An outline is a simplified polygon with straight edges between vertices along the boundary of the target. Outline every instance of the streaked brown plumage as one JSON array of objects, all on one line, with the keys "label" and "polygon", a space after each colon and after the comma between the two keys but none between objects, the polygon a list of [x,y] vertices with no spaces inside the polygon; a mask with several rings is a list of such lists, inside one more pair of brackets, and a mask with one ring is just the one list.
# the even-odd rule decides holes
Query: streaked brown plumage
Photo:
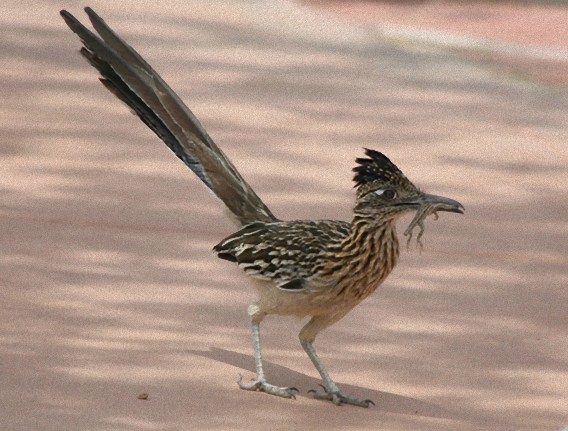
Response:
[{"label": "streaked brown plumage", "polygon": [[399,250],[395,224],[401,215],[410,211],[418,211],[411,225],[423,227],[422,219],[437,211],[463,212],[463,208],[457,201],[420,192],[383,153],[367,149],[365,158],[359,158],[354,169],[357,194],[352,222],[325,220],[280,221],[275,217],[208,135],[194,115],[144,59],[118,36],[89,8],[85,8],[98,37],[66,11],[60,11],[67,24],[81,39],[84,45],[80,52],[101,74],[100,80],[109,90],[130,107],[203,182],[225,205],[241,229],[216,245],[214,250],[218,257],[235,263],[254,280],[259,296],[258,301],[249,307],[257,376],[253,383],[238,382],[242,389],[257,390],[284,397],[294,397],[295,388],[278,387],[267,383],[262,366],[259,332],[260,321],[268,314],[310,316],[310,320],[300,332],[301,344],[321,375],[326,391],[313,393],[316,398],[332,400],[335,404],[347,403],[367,407],[372,401],[353,398],[341,392],[324,367],[312,346],[317,334],[340,319],[375,290],[396,266]]}]

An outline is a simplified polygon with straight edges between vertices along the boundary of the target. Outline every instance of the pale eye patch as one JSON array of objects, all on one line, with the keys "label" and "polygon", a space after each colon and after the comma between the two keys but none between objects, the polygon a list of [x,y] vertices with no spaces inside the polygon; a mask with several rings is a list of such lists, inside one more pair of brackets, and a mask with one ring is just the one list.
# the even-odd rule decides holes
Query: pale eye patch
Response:
[{"label": "pale eye patch", "polygon": [[378,189],[374,191],[376,195],[388,200],[396,198],[397,194],[394,190],[390,189]]}]

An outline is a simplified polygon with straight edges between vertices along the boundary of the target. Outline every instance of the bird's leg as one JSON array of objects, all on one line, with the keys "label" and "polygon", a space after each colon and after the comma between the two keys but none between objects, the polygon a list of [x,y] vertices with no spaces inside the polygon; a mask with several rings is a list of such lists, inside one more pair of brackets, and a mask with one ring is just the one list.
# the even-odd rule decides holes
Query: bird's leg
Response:
[{"label": "bird's leg", "polygon": [[323,326],[327,326],[332,323],[320,325],[317,318],[312,318],[308,324],[304,327],[300,333],[300,338],[301,344],[304,349],[322,378],[324,391],[320,392],[313,390],[308,391],[317,399],[331,400],[335,405],[348,404],[364,407],[368,407],[375,404],[372,400],[361,400],[350,396],[342,392],[330,376],[327,370],[318,356],[313,345],[313,341],[308,338],[313,331],[315,327],[317,332]]},{"label": "bird's leg", "polygon": [[254,312],[259,309],[255,306],[251,306],[249,309],[249,314],[251,317],[251,329],[255,359],[256,375],[256,379],[249,383],[244,383],[242,378],[245,378],[241,375],[238,382],[240,388],[244,390],[256,391],[260,391],[286,398],[295,398],[295,394],[298,390],[292,387],[280,387],[267,383],[262,364],[262,357],[260,343],[260,322],[264,316]]}]

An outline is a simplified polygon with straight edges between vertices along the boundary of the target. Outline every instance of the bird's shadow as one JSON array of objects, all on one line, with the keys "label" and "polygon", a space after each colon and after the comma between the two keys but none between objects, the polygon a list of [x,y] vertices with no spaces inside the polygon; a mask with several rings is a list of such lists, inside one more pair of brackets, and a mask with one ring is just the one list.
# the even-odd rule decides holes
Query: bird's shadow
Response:
[{"label": "bird's shadow", "polygon": [[[370,399],[376,404],[376,408],[384,412],[422,416],[436,418],[455,418],[455,414],[437,405],[412,398],[358,386],[337,382],[341,389],[351,395]],[[314,382],[314,378],[305,374],[295,371],[287,367],[263,360],[264,369],[273,384],[285,383],[286,386],[305,388],[308,383],[311,388],[319,390],[319,381]],[[254,376],[254,360],[253,356],[227,350],[211,347],[209,351],[197,350],[189,350],[190,353],[227,364],[235,367],[250,371]],[[301,390],[297,397],[310,397],[306,390]]]}]

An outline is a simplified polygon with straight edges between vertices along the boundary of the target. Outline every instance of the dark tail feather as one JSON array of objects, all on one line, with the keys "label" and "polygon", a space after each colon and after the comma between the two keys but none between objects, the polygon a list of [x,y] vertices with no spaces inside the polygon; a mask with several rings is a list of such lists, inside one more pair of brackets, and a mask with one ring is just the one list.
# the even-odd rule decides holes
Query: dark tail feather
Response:
[{"label": "dark tail feather", "polygon": [[257,221],[270,222],[277,219],[242,177],[231,162],[216,145],[190,110],[143,58],[125,42],[88,6],[85,10],[89,17],[93,26],[100,36],[95,35],[66,10],[60,12],[70,29],[79,36],[84,46],[80,52],[101,75],[100,79],[107,89],[130,107],[138,116],[203,182],[227,207],[241,225]]}]

